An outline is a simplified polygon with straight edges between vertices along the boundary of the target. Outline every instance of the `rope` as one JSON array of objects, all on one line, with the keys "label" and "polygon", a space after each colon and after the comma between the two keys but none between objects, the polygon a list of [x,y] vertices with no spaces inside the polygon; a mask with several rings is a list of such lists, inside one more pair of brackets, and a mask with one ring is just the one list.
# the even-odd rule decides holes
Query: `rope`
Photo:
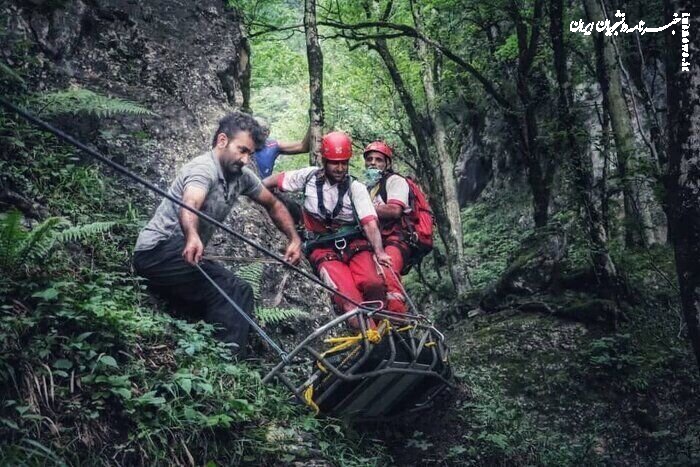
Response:
[{"label": "rope", "polygon": [[235,301],[231,299],[228,295],[204,270],[199,264],[194,265],[219,292],[234,308],[258,333],[280,356],[284,362],[287,360],[287,353],[280,347],[277,344]]},{"label": "rope", "polygon": [[390,325],[388,320],[384,320],[385,325],[382,329],[381,332],[376,329],[368,329],[365,334],[361,333],[354,336],[333,337],[325,339],[324,342],[328,344],[337,344],[325,351],[321,355],[322,357],[342,351],[360,342],[364,339],[366,339],[373,344],[378,344],[381,340],[384,334],[389,331]]},{"label": "rope", "polygon": [[310,384],[307,388],[304,393],[304,399],[307,404],[310,407],[315,411],[315,415],[318,415],[320,413],[320,409],[318,405],[313,401],[313,397],[314,389],[313,384]]},{"label": "rope", "polygon": [[31,123],[51,133],[60,139],[72,145],[105,164],[125,176],[139,183],[149,189],[219,228],[261,252],[273,258],[281,264],[332,293],[360,308],[365,309],[362,305],[351,298],[327,285],[316,277],[285,261],[284,258],[251,240],[242,234],[234,231],[215,219],[204,213],[187,205],[177,198],[140,176],[133,173],[126,168],[85,145],[71,136],[0,97],[0,105]]},{"label": "rope", "polygon": [[[388,319],[384,319],[383,322],[384,326],[380,332],[375,329],[369,329],[363,337],[362,333],[355,336],[349,336],[330,338],[324,340],[324,342],[330,344],[336,343],[339,344],[325,351],[321,355],[322,357],[339,352],[360,342],[364,338],[365,338],[374,344],[378,344],[383,336],[392,328]],[[358,346],[356,349],[349,353],[341,363],[341,365],[354,355],[359,348]],[[319,369],[324,372],[328,371],[322,363],[317,360],[316,364]]]},{"label": "rope", "polygon": [[391,273],[395,279],[402,291],[414,314],[419,315],[417,308],[415,304],[408,294],[403,285],[400,279],[397,275],[393,268],[388,268],[391,272]]}]

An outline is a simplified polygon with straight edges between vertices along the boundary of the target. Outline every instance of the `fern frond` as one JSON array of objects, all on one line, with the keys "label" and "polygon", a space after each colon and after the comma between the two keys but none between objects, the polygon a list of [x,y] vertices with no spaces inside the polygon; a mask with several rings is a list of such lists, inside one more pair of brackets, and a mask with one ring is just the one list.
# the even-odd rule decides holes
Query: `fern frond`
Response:
[{"label": "fern frond", "polygon": [[116,225],[116,222],[98,222],[73,227],[66,219],[59,217],[49,217],[29,231],[23,229],[21,223],[21,214],[16,209],[0,217],[0,265],[7,275],[11,276],[15,274],[20,267],[41,261],[45,261],[55,244],[81,240],[107,231]]},{"label": "fern frond", "polygon": [[253,289],[255,300],[259,302],[261,295],[261,284],[264,267],[264,263],[260,262],[256,263],[251,263],[237,269],[236,275],[250,284]]},{"label": "fern frond", "polygon": [[4,76],[9,78],[19,83],[23,86],[27,85],[26,84],[23,78],[12,68],[4,63],[0,62],[0,76]]},{"label": "fern frond", "polygon": [[21,222],[22,214],[15,209],[0,217],[0,264],[4,267],[9,267],[14,264],[19,254],[19,250],[21,245],[27,237],[27,232],[22,229]]},{"label": "fern frond", "polygon": [[116,225],[116,222],[95,222],[93,223],[71,227],[56,233],[54,237],[56,241],[62,243],[80,241],[92,236],[109,231],[112,228]]},{"label": "fern frond", "polygon": [[55,242],[55,238],[57,227],[64,225],[69,225],[67,221],[63,218],[57,217],[49,217],[40,224],[33,228],[28,234],[24,242],[22,242],[17,258],[17,266],[28,260],[40,259],[46,257]]},{"label": "fern frond", "polygon": [[43,115],[49,116],[64,113],[74,114],[87,113],[100,117],[109,117],[120,114],[141,115],[153,116],[157,114],[143,107],[131,102],[102,95],[86,89],[76,87],[66,90],[39,94],[33,99],[34,105],[38,107]]},{"label": "fern frond", "polygon": [[262,325],[271,324],[276,324],[284,321],[305,319],[309,317],[308,313],[302,310],[295,308],[258,308],[256,311],[256,317]]}]

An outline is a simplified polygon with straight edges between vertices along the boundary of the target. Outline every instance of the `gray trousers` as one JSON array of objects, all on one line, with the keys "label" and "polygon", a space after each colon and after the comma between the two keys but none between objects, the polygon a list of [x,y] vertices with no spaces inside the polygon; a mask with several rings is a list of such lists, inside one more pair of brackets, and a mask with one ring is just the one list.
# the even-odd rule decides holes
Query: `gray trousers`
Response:
[{"label": "gray trousers", "polygon": [[[237,343],[243,352],[248,338],[249,324],[207,279],[200,271],[183,259],[184,239],[180,237],[174,237],[159,243],[154,249],[134,252],[133,264],[137,273],[148,280],[147,284],[150,290],[165,299],[174,307],[192,317],[203,317],[205,321],[219,327],[214,337],[226,343]],[[249,316],[253,316],[254,296],[250,285],[219,264],[208,260],[201,260],[200,266]]]}]

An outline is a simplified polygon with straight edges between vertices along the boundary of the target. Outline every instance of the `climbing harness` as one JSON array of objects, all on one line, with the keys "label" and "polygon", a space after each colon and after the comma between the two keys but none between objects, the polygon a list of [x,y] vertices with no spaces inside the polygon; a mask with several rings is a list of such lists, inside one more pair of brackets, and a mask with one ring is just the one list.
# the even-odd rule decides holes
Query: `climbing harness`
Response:
[{"label": "climbing harness", "polygon": [[[70,144],[122,174],[219,228],[319,286],[356,306],[354,310],[331,320],[313,332],[287,353],[225,292],[198,263],[195,267],[274,350],[282,360],[262,379],[266,383],[275,378],[287,386],[300,401],[309,405],[314,411],[361,418],[383,418],[428,407],[439,393],[450,386],[451,371],[448,362],[444,336],[416,308],[401,285],[402,290],[410,303],[413,313],[397,313],[382,309],[382,302],[357,302],[326,284],[318,278],[285,261],[283,257],[258,244],[206,214],[185,204],[179,199],[58,129],[0,97],[0,105],[31,123]],[[344,236],[322,239],[331,242],[342,253],[350,246],[346,231]],[[352,336],[334,336],[349,323],[359,328],[359,333]],[[300,365],[308,364],[308,360],[298,359],[303,353],[315,360],[309,376],[305,377]],[[333,216],[337,215],[338,205],[342,205],[342,195],[333,211]],[[375,320],[381,323],[376,327]],[[301,376],[302,382],[296,381]]]},{"label": "climbing harness", "polygon": [[307,233],[306,238],[302,246],[303,251],[307,256],[313,249],[332,244],[336,249],[341,250],[345,249],[347,247],[348,241],[362,236],[362,230],[358,225],[342,227],[335,232],[319,235]]}]

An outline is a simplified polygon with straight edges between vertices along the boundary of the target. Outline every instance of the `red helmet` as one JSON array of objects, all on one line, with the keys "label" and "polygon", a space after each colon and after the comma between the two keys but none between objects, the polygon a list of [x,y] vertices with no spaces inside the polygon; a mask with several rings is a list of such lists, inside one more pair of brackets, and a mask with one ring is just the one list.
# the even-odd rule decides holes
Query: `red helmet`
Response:
[{"label": "red helmet", "polygon": [[352,141],[348,135],[339,131],[335,131],[325,135],[322,139],[321,148],[321,154],[323,158],[332,161],[348,161],[352,156]]},{"label": "red helmet", "polygon": [[376,141],[371,143],[366,147],[364,151],[363,156],[370,152],[375,151],[380,153],[391,160],[393,157],[393,151],[390,146],[385,143],[381,141]]}]

